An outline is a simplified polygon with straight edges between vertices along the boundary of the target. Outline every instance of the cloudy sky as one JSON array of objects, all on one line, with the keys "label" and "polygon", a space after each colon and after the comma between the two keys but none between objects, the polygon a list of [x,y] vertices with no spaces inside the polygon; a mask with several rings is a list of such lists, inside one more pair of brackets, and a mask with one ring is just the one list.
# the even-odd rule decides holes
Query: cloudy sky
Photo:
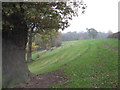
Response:
[{"label": "cloudy sky", "polygon": [[107,32],[110,30],[113,32],[117,32],[118,30],[118,3],[120,0],[83,0],[87,5],[87,10],[86,8],[85,14],[81,14],[80,10],[81,11],[80,9],[79,11],[79,15],[78,17],[74,17],[72,21],[70,21],[71,25],[70,27],[66,28],[63,32],[75,31],[79,32],[87,30],[85,29],[88,28],[94,28],[98,31]]}]

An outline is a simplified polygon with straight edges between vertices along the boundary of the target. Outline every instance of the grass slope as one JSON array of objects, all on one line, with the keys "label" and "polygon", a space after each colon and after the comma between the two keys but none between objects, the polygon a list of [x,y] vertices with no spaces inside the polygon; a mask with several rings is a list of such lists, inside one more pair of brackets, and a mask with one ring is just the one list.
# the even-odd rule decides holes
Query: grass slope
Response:
[{"label": "grass slope", "polygon": [[118,53],[112,51],[108,49],[104,46],[103,42],[106,42],[111,46],[115,48],[118,48],[118,45],[117,40],[111,39],[100,39],[96,40],[85,40],[68,42],[64,42],[62,46],[53,50],[54,51],[44,51],[45,53],[43,54],[41,52],[37,52],[33,54],[34,58],[39,54],[42,54],[42,55],[40,58],[32,62],[28,65],[31,72],[32,72],[35,74],[44,74],[42,73],[53,71],[58,69],[63,68],[64,72],[64,75],[70,78],[70,80],[66,82],[62,83],[58,85],[52,86],[54,88],[68,87],[69,88],[93,88],[98,87],[107,88],[116,87],[118,80]]}]

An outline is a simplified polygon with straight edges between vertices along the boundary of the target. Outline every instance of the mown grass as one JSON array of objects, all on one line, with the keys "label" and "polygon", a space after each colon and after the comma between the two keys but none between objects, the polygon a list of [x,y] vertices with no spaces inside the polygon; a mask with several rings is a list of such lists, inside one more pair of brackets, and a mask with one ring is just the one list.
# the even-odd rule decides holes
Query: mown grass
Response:
[{"label": "mown grass", "polygon": [[[35,74],[44,74],[42,73],[53,71],[62,68],[64,71],[64,75],[70,78],[70,80],[66,82],[53,86],[50,87],[55,88],[65,88],[63,87],[72,88],[93,88],[97,87],[106,88],[116,87],[116,86],[118,82],[118,53],[112,51],[108,49],[104,46],[103,42],[107,42],[107,43],[115,48],[118,48],[118,46],[115,40],[111,39],[100,39],[96,40],[85,40],[69,42],[64,42],[62,46],[52,51],[48,51],[44,54],[42,55],[40,59],[36,60],[28,64],[30,71],[34,73]],[[34,57],[34,54],[33,55]]]}]

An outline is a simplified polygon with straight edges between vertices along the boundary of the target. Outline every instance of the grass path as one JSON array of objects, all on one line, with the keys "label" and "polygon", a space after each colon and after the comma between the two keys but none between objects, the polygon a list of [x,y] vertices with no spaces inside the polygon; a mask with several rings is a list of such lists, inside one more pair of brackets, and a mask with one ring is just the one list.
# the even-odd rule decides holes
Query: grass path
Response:
[{"label": "grass path", "polygon": [[[110,39],[100,39],[96,40],[88,40],[78,41],[68,42],[64,42],[62,46],[52,51],[48,51],[43,55],[42,55],[40,59],[36,60],[28,64],[30,71],[37,75],[37,74],[41,74],[49,72],[62,68],[64,71],[64,75],[70,78],[70,80],[60,84],[54,85],[56,86],[50,86],[53,88],[59,88],[63,87],[72,88],[101,88],[99,87],[106,88],[117,87],[118,79],[118,53],[114,52],[110,50],[104,46],[103,42],[107,42],[110,46],[114,48],[118,48],[118,44],[116,40]],[[41,53],[39,52],[38,52],[39,54]],[[36,54],[37,56],[37,53]],[[34,57],[34,54],[33,55]]]},{"label": "grass path", "polygon": [[120,50],[117,48],[112,48],[108,43],[104,42],[105,47],[113,51],[114,52],[120,53]]}]

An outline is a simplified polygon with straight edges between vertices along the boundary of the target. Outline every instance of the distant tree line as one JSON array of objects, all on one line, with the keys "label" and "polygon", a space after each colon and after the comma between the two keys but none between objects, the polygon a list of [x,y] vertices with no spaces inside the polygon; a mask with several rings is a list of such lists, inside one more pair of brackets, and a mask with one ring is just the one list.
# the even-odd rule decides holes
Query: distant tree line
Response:
[{"label": "distant tree line", "polygon": [[[110,31],[106,32],[108,33],[102,32],[98,32],[94,31],[94,28],[92,32],[89,31],[85,32],[78,32],[78,33],[76,32],[72,32],[62,33],[62,41],[67,41],[80,40],[94,39],[99,39],[106,38],[111,34],[113,33]],[[90,29],[92,29],[91,27]]]}]

